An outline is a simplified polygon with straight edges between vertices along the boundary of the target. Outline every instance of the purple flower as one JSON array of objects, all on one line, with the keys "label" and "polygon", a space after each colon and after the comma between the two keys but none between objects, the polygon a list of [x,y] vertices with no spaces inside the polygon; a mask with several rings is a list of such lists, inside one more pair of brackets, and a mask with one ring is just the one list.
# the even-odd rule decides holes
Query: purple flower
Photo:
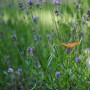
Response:
[{"label": "purple flower", "polygon": [[88,21],[88,18],[85,18],[85,21]]},{"label": "purple flower", "polygon": [[10,69],[9,67],[8,72],[13,73],[13,69],[11,67]]},{"label": "purple flower", "polygon": [[34,48],[29,47],[28,50],[28,52],[33,52],[34,50]]},{"label": "purple flower", "polygon": [[90,10],[89,8],[87,12],[88,16],[90,16]]},{"label": "purple flower", "polygon": [[77,57],[76,59],[76,63],[79,63],[81,60],[82,59]]},{"label": "purple flower", "polygon": [[36,3],[37,8],[38,7],[40,6],[40,2],[38,0]]},{"label": "purple flower", "polygon": [[37,22],[37,16],[33,16],[33,20],[36,24]]},{"label": "purple flower", "polygon": [[30,0],[26,1],[29,3],[32,1]]},{"label": "purple flower", "polygon": [[19,69],[17,70],[18,74],[21,74],[22,70],[21,68],[17,68]]},{"label": "purple flower", "polygon": [[22,2],[19,2],[18,6],[19,4],[19,10],[24,10],[24,7]]},{"label": "purple flower", "polygon": [[59,4],[59,0],[52,0],[52,3],[55,4]]},{"label": "purple flower", "polygon": [[33,4],[32,0],[29,0],[27,1],[29,5],[32,5]]},{"label": "purple flower", "polygon": [[67,54],[71,54],[69,53],[73,50],[68,48],[67,47],[66,51]]},{"label": "purple flower", "polygon": [[60,76],[60,72],[57,71],[56,73],[56,77],[59,78]]}]

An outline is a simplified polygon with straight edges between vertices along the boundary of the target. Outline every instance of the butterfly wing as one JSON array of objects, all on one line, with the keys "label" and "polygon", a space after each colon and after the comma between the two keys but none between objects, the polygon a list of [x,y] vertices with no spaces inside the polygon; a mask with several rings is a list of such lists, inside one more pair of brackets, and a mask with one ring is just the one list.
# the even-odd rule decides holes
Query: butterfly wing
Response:
[{"label": "butterfly wing", "polygon": [[60,44],[68,48],[68,44],[62,43]]},{"label": "butterfly wing", "polygon": [[79,45],[79,42],[76,42],[68,44],[68,48],[73,48],[75,46]]},{"label": "butterfly wing", "polygon": [[74,42],[69,44],[62,43],[60,44],[68,48],[73,48],[73,47],[78,45],[80,43],[78,42]]}]

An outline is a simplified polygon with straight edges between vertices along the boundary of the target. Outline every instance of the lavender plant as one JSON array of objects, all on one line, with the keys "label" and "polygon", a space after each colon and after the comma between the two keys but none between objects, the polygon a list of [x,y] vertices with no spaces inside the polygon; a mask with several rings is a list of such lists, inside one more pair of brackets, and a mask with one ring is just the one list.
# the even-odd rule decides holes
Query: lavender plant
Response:
[{"label": "lavender plant", "polygon": [[[89,90],[90,88],[90,71],[86,64],[86,61],[89,54],[85,50],[86,48],[90,48],[89,37],[89,32],[90,24],[89,26],[90,16],[89,2],[88,0],[84,1],[77,0],[77,2],[73,1],[71,6],[71,2],[67,2],[56,0],[21,0],[22,1],[16,0],[18,1],[13,1],[5,2],[0,5],[0,90],[53,90]],[[72,48],[68,48],[61,45],[62,42],[67,44],[73,42],[79,42],[79,45],[76,46]]]}]

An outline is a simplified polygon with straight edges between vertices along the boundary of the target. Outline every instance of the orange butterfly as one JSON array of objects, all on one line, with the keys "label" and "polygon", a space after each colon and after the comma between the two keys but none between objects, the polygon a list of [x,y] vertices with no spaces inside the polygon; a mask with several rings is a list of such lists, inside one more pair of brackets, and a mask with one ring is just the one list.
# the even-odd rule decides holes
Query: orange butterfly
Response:
[{"label": "orange butterfly", "polygon": [[60,44],[62,45],[69,49],[74,47],[80,44],[78,43],[80,42],[74,42],[69,44],[63,43]]}]

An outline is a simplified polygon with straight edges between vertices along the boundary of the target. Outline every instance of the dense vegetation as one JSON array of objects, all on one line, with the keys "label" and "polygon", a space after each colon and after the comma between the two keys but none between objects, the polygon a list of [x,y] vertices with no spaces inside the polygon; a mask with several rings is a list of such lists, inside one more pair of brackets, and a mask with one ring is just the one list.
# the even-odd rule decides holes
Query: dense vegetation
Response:
[{"label": "dense vegetation", "polygon": [[[35,0],[27,0],[29,1],[23,0],[13,1],[7,0],[7,1],[1,4],[0,5],[0,90],[90,90],[90,71],[88,65],[90,65],[88,60],[87,59],[89,56],[88,48],[90,48],[90,41],[89,43],[90,37],[90,1],[88,0],[80,0],[76,1],[72,0],[72,2],[68,2],[69,0],[65,2],[64,1],[52,0],[39,0],[41,1]],[[63,43],[67,44],[77,42],[80,44],[74,46],[70,48],[67,48],[69,47],[61,44]]]}]

